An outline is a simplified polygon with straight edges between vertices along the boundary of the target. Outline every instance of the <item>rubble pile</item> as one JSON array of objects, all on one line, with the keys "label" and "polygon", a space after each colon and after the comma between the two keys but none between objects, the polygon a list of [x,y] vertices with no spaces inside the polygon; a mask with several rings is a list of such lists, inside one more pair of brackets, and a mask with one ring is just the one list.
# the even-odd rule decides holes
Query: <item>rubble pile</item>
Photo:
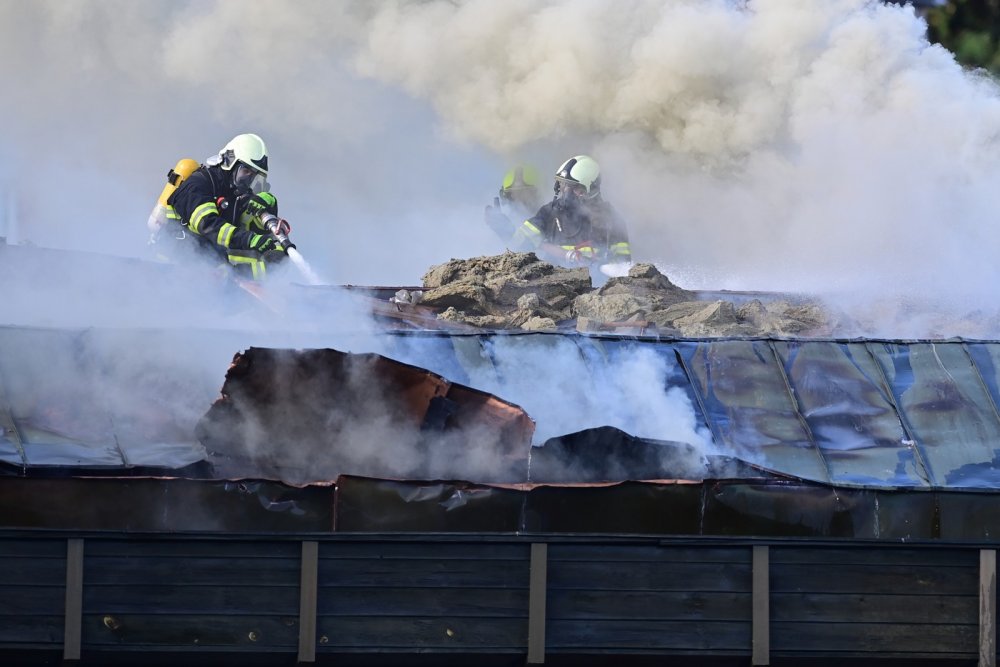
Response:
[{"label": "rubble pile", "polygon": [[438,318],[493,330],[538,330],[574,328],[581,331],[615,331],[626,334],[638,329],[643,333],[682,337],[828,335],[831,330],[828,314],[817,304],[783,299],[752,299],[743,301],[706,298],[706,294],[683,289],[675,285],[652,264],[643,263],[632,265],[627,276],[611,278],[602,286],[595,289],[588,268],[562,268],[538,259],[534,253],[506,252],[500,255],[450,261],[433,267],[423,276],[423,292],[419,304],[437,310]]}]

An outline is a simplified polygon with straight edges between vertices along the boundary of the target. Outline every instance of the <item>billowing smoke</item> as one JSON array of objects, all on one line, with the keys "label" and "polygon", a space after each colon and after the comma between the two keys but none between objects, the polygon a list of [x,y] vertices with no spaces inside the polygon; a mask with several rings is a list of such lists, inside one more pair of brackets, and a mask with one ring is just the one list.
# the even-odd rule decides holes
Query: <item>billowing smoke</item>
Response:
[{"label": "billowing smoke", "polygon": [[85,4],[0,2],[5,36],[0,47],[11,100],[0,113],[11,138],[0,159],[21,195],[22,236],[38,244],[141,255],[145,218],[167,169],[181,156],[206,157],[237,132],[254,129],[268,140],[272,155],[272,183],[303,253],[331,283],[412,284],[434,263],[503,249],[482,224],[481,211],[511,159],[532,159],[546,174],[572,153],[592,152],[604,165],[605,193],[629,218],[637,258],[654,261],[684,287],[791,290],[975,299],[997,278],[992,257],[999,97],[991,79],[962,70],[947,51],[927,43],[924,23],[911,8],[860,0],[746,2],[669,0],[585,1],[256,2],[220,1],[147,6],[120,0],[98,0]]},{"label": "billowing smoke", "polygon": [[[995,257],[1000,96],[992,79],[962,69],[947,51],[926,42],[924,22],[910,8],[862,0],[670,0],[344,1],[221,0],[162,3],[0,0],[0,63],[7,91],[0,115],[6,138],[0,149],[0,190],[14,192],[19,240],[44,247],[146,257],[146,217],[169,169],[181,156],[203,160],[240,131],[262,134],[271,150],[271,182],[299,249],[321,276],[332,284],[409,285],[434,264],[503,250],[482,221],[482,211],[512,160],[531,160],[546,174],[573,153],[592,153],[603,166],[605,196],[628,218],[636,259],[653,261],[681,287],[821,292],[888,318],[869,335],[896,336],[894,303],[959,315],[990,296],[998,278]],[[75,302],[74,323],[121,322],[120,305],[94,299]],[[164,316],[175,324],[215,322],[197,302]],[[302,323],[323,344],[360,352],[368,346],[323,339],[324,321]],[[31,310],[32,282],[5,284]],[[32,322],[51,322],[51,302],[39,299]],[[905,337],[921,335],[913,327],[933,318],[908,316]],[[934,335],[951,336],[955,329],[935,318]],[[361,324],[341,330],[363,338],[369,329]]]},{"label": "billowing smoke", "polygon": [[[454,133],[502,152],[540,142],[592,151],[604,165],[606,195],[628,214],[636,256],[656,261],[673,279],[686,287],[775,290],[829,294],[883,304],[917,298],[923,308],[943,308],[958,316],[990,293],[998,275],[992,252],[999,240],[992,218],[997,203],[999,102],[995,83],[984,75],[964,71],[947,51],[927,42],[924,23],[911,8],[861,0],[725,2],[651,0],[620,3],[586,2],[510,3],[396,3],[376,15],[361,61],[363,71],[429,100]],[[872,335],[894,336],[891,320]],[[549,157],[549,168],[567,149]]]}]

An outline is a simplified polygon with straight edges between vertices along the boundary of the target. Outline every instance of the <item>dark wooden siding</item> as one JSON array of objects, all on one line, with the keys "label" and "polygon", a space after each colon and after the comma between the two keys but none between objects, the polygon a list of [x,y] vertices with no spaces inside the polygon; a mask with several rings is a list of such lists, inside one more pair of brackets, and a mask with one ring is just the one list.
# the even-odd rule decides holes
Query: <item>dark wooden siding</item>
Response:
[{"label": "dark wooden siding", "polygon": [[751,551],[750,547],[702,548],[633,545],[626,550],[612,545],[554,544],[549,547],[547,638],[548,652],[586,653],[661,652],[749,655],[751,631]]},{"label": "dark wooden siding", "polygon": [[[303,579],[303,542],[287,536],[266,535],[225,538],[193,535],[0,535],[0,665],[16,653],[58,655],[72,638],[79,637],[82,664],[103,664],[109,656],[126,654],[187,665],[208,664],[221,655],[254,657],[254,664],[291,664],[303,647],[313,649],[318,663],[341,664],[352,656],[393,656],[405,665],[407,657],[466,657],[471,664],[499,658],[524,661],[531,633],[543,632],[542,655],[550,661],[600,655],[621,664],[631,656],[682,657],[709,660],[726,657],[749,664],[755,638],[763,626],[771,660],[799,662],[861,658],[938,659],[969,665],[979,652],[981,547],[787,542],[769,545],[767,558],[755,562],[753,542],[691,541],[675,542],[626,537],[542,536],[305,536],[317,548],[316,589],[315,626],[302,614],[300,583]],[[78,634],[64,626],[69,537],[83,542],[82,617]],[[546,543],[544,617],[530,616],[531,543]],[[754,604],[754,562],[769,563],[769,616]]]},{"label": "dark wooden siding", "polygon": [[979,555],[977,549],[845,548],[794,548],[771,548],[771,652],[782,655],[872,658],[893,655],[901,657],[969,658],[978,646],[979,602]]},{"label": "dark wooden siding", "polygon": [[187,540],[183,541],[91,540],[85,541],[82,649],[139,648],[146,650],[181,649],[216,650],[293,651],[297,647],[300,547],[297,542]]},{"label": "dark wooden siding", "polygon": [[527,645],[527,629],[529,544],[491,543],[374,543],[326,543],[319,545],[318,652],[360,651],[365,652],[449,652],[522,653]]},{"label": "dark wooden siding", "polygon": [[63,644],[64,622],[67,541],[63,539],[0,540],[0,648],[48,649]]}]

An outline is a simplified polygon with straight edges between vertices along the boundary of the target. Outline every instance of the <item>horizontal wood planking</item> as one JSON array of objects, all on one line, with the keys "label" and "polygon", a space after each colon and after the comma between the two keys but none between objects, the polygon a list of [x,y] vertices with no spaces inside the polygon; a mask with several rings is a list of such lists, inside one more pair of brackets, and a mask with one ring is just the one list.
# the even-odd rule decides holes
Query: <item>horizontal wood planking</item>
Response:
[{"label": "horizontal wood planking", "polygon": [[896,565],[931,565],[939,567],[966,567],[979,568],[978,549],[930,548],[914,548],[890,546],[872,544],[861,548],[832,546],[818,547],[778,545],[771,547],[771,564],[783,564],[806,563],[813,565],[833,565],[862,564],[877,565],[881,567]]},{"label": "horizontal wood planking", "polygon": [[441,561],[427,560],[343,559],[335,561],[324,560],[321,556],[319,564],[319,587],[362,586],[403,588],[409,587],[506,588],[514,586],[527,588],[528,572],[528,560],[518,563],[488,559],[476,560],[451,560]]},{"label": "horizontal wood planking", "polygon": [[63,604],[60,598],[58,609],[59,614],[45,614],[13,615],[0,617],[0,649],[7,649],[15,647],[29,647],[58,649],[62,647],[64,636],[64,627]]},{"label": "horizontal wood planking", "polygon": [[296,648],[298,641],[299,583],[301,544],[295,541],[265,541],[159,540],[146,541],[88,540],[85,554],[83,605],[83,652],[117,646],[145,650],[209,650],[284,651]]},{"label": "horizontal wood planking", "polygon": [[568,589],[590,590],[681,591],[751,592],[751,567],[749,563],[742,564],[712,562],[702,563],[675,563],[671,564],[643,562],[620,563],[555,561],[549,560],[549,590]]},{"label": "horizontal wood planking", "polygon": [[749,655],[751,651],[751,623],[730,622],[629,620],[625,621],[606,621],[590,623],[550,619],[547,623],[547,653],[570,652],[602,653],[624,651],[658,654],[677,652],[683,653],[694,652]]},{"label": "horizontal wood planking", "polygon": [[83,651],[110,646],[138,648],[142,647],[148,650],[197,648],[202,649],[265,651],[272,650],[293,651],[298,645],[297,614],[283,617],[269,614],[251,615],[218,615],[202,614],[166,615],[157,613],[108,615],[85,612],[83,620]]},{"label": "horizontal wood planking", "polygon": [[626,590],[612,591],[550,590],[548,596],[548,618],[554,620],[616,621],[623,620],[669,620],[674,621],[689,620],[749,622],[751,610],[751,593],[685,591],[636,591]]},{"label": "horizontal wood planking", "polygon": [[185,539],[118,540],[110,539],[88,540],[86,552],[88,557],[113,557],[117,556],[171,558],[232,558],[239,557],[259,559],[277,558],[286,559],[296,559],[300,554],[301,542],[297,540],[275,540],[263,538],[256,540],[205,540],[194,537]]},{"label": "horizontal wood planking", "polygon": [[807,621],[829,623],[845,622],[852,623],[888,623],[933,624],[947,620],[950,624],[973,625],[978,624],[978,598],[974,595],[963,596],[929,595],[922,596],[869,593],[853,594],[822,593],[771,593],[771,618],[774,623],[790,621],[799,622]]},{"label": "horizontal wood planking", "polygon": [[67,540],[35,539],[0,539],[0,648],[38,648],[61,649],[64,637],[64,617],[67,564]]},{"label": "horizontal wood planking", "polygon": [[494,540],[474,542],[420,542],[404,541],[382,542],[353,541],[349,542],[321,542],[319,556],[320,560],[361,559],[375,558],[384,560],[399,559],[415,561],[426,560],[438,561],[451,560],[475,560],[485,558],[492,560],[523,561],[529,558],[530,546],[525,543],[508,543]]},{"label": "horizontal wood planking", "polygon": [[971,549],[915,549],[872,546],[868,548],[771,547],[771,647],[773,656],[840,655],[846,657],[882,657],[889,654],[927,658],[974,657],[978,644],[978,551]]},{"label": "horizontal wood planking", "polygon": [[114,557],[92,557],[88,555],[85,559],[84,579],[87,586],[132,584],[137,585],[156,585],[167,583],[174,585],[234,586],[242,585],[257,586],[263,584],[292,586],[297,588],[299,584],[299,559],[229,557],[212,558],[132,557],[125,555]]},{"label": "horizontal wood planking", "polygon": [[446,652],[498,652],[517,653],[526,650],[530,545],[526,544],[453,543],[432,544],[394,543],[320,543],[318,581],[317,653],[344,650],[367,652],[417,651]]},{"label": "horizontal wood planking", "polygon": [[934,565],[880,566],[876,564],[817,565],[787,564],[771,564],[771,593],[791,592],[796,593],[824,593],[859,594],[890,593],[915,595],[978,595],[978,571],[973,568],[942,568]]},{"label": "horizontal wood planking", "polygon": [[134,585],[85,585],[83,595],[83,610],[98,613],[142,613],[154,609],[163,614],[202,614],[213,612],[234,615],[248,614],[255,615],[264,609],[276,613],[296,615],[298,611],[299,592],[297,587],[285,586],[272,586],[265,580],[237,585],[214,586],[209,584],[173,584],[166,581],[156,585],[142,585],[140,590]]},{"label": "horizontal wood planking", "polygon": [[527,618],[528,588],[455,588],[433,587],[387,588],[359,587],[324,588],[318,600],[318,613],[325,616],[456,616]]},{"label": "horizontal wood planking", "polygon": [[939,624],[860,623],[805,623],[785,622],[772,624],[771,639],[772,656],[790,653],[802,654],[808,651],[816,655],[847,653],[857,656],[879,657],[884,653],[921,654],[925,657],[934,657],[939,654],[962,654],[971,657],[977,655],[978,643],[978,626],[949,624],[944,618]]},{"label": "horizontal wood planking", "polygon": [[527,644],[527,621],[523,618],[481,618],[454,616],[440,617],[423,617],[419,616],[364,618],[337,617],[333,618],[321,616],[317,622],[318,653],[347,649],[370,652],[414,651],[421,652],[477,651],[482,652],[499,651],[517,653],[525,652]]},{"label": "horizontal wood planking", "polygon": [[614,563],[649,562],[670,563],[698,563],[751,564],[752,552],[750,546],[702,546],[696,547],[648,544],[568,544],[552,543],[549,547],[549,561],[596,561]]}]

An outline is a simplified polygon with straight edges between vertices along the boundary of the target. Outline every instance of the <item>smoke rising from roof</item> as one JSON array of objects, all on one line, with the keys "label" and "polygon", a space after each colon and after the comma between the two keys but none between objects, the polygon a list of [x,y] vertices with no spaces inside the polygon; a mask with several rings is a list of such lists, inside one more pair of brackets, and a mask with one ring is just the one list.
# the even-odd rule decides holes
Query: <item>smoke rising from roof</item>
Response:
[{"label": "smoke rising from roof", "polygon": [[16,94],[0,113],[9,136],[23,137],[0,155],[21,194],[22,236],[39,244],[142,255],[144,218],[167,170],[181,155],[204,159],[237,132],[254,130],[267,139],[273,157],[271,180],[302,252],[332,283],[412,284],[430,264],[502,250],[481,223],[481,211],[510,159],[532,158],[546,174],[572,153],[591,152],[604,164],[605,194],[629,216],[637,258],[655,261],[675,280],[689,287],[921,294],[979,293],[997,276],[989,255],[997,241],[991,223],[1000,101],[993,81],[962,70],[947,51],[926,42],[924,22],[909,8],[858,0],[824,2],[632,0],[623,3],[510,1],[345,3],[229,1],[150,5],[111,0],[75,4],[2,2],[4,74]]},{"label": "smoke rising from roof", "polygon": [[[503,250],[482,222],[482,211],[511,160],[530,160],[548,174],[569,155],[590,152],[603,166],[605,194],[629,219],[636,259],[654,261],[681,287],[813,291],[849,294],[858,300],[944,300],[957,313],[989,295],[997,281],[995,207],[1000,96],[992,79],[962,70],[947,51],[927,43],[924,24],[911,9],[861,0],[798,1],[564,0],[339,2],[301,1],[136,3],[129,0],[0,2],[0,60],[8,95],[0,113],[7,140],[0,148],[0,180],[17,193],[19,238],[41,246],[145,257],[146,218],[168,170],[180,157],[206,158],[240,131],[263,135],[271,152],[270,180],[301,252],[331,283],[412,285],[431,264]],[[871,335],[896,336],[889,324]]]}]

